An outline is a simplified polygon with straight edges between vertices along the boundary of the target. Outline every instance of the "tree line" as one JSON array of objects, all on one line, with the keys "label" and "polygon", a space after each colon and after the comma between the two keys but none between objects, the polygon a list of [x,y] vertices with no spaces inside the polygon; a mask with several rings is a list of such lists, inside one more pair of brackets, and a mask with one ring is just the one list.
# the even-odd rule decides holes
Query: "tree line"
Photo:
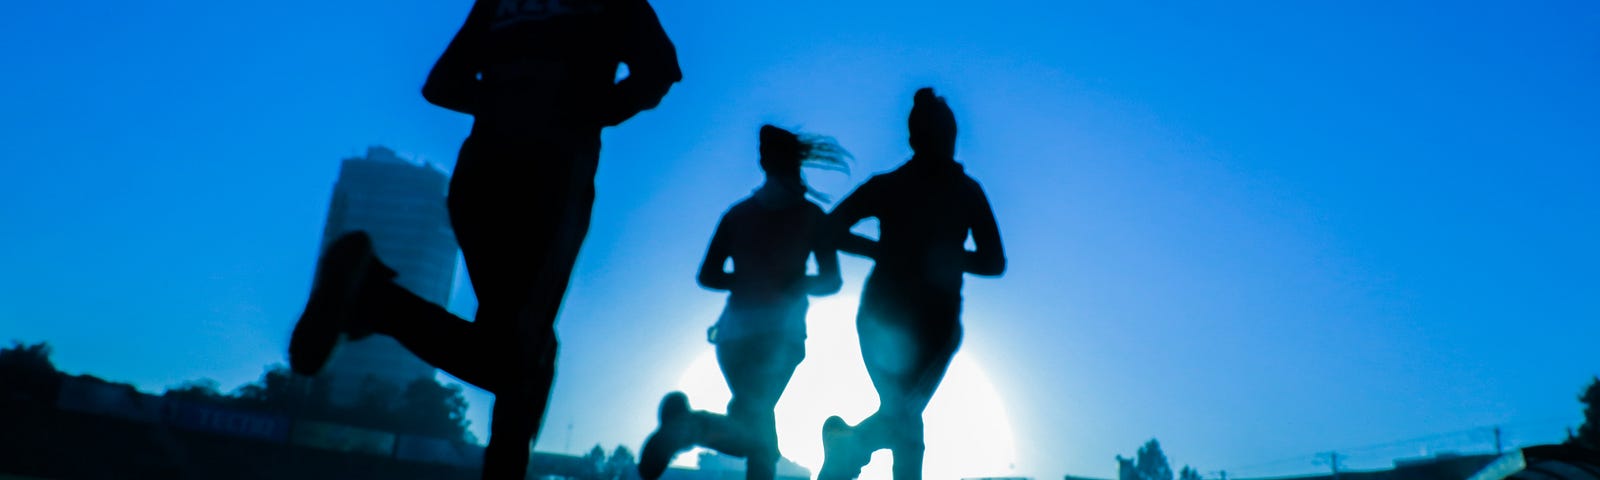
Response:
[{"label": "tree line", "polygon": [[[471,443],[477,441],[467,428],[471,422],[466,418],[468,404],[459,385],[445,385],[430,377],[420,377],[402,386],[369,377],[363,380],[353,402],[333,402],[331,383],[327,377],[306,377],[297,375],[281,364],[269,365],[259,379],[225,393],[214,379],[191,380],[168,388],[160,395],[165,398],[288,415],[298,419],[321,421],[395,433],[427,436]],[[52,350],[48,343],[25,344],[19,341],[0,349],[0,400],[53,402],[65,374],[57,369],[50,358]],[[134,389],[132,385],[108,381],[88,375],[79,375],[83,379]]]}]

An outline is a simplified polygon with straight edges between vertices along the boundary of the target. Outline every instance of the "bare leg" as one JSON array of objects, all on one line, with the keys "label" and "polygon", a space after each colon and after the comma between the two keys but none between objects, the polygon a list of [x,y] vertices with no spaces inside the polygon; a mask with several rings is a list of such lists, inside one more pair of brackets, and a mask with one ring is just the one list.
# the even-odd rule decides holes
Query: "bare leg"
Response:
[{"label": "bare leg", "polygon": [[894,454],[894,479],[899,480],[921,480],[925,447],[922,414],[946,372],[962,337],[959,321],[959,297],[942,302],[923,296],[915,300],[894,298],[865,298],[858,319],[858,333],[866,366],[880,399],[879,410],[855,428],[855,441],[865,456],[878,449],[889,448]]},{"label": "bare leg", "polygon": [[718,344],[717,358],[733,395],[728,406],[728,417],[741,433],[744,445],[729,445],[741,451],[718,450],[733,455],[746,457],[746,480],[769,480],[775,477],[776,467],[780,457],[777,440],[774,409],[800,361],[805,357],[803,340],[785,338],[781,335],[771,335]]}]

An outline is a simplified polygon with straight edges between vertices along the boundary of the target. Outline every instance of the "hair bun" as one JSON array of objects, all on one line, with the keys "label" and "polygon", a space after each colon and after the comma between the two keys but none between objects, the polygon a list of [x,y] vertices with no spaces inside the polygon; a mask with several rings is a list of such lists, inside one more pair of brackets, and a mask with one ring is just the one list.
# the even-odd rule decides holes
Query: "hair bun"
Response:
[{"label": "hair bun", "polygon": [[932,87],[925,87],[916,91],[912,108],[908,120],[911,146],[915,152],[944,156],[953,155],[957,127],[954,115],[944,98],[937,96]]}]

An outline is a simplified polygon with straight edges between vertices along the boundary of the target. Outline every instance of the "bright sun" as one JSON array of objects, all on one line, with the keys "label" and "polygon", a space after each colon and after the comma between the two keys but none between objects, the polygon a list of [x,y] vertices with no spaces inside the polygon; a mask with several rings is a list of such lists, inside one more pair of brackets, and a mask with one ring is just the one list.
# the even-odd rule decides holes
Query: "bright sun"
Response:
[{"label": "bright sun", "polygon": [[[777,407],[777,429],[784,456],[816,473],[822,463],[821,426],[829,415],[839,415],[854,425],[877,409],[876,396],[862,362],[854,328],[856,300],[842,295],[813,300],[808,319],[807,353]],[[1013,470],[1015,454],[1012,431],[1000,397],[970,354],[959,350],[924,416],[926,445],[925,477],[934,480],[1005,475]],[[688,395],[694,409],[723,412],[730,397],[709,344],[680,380],[677,387]],[[880,450],[862,473],[862,480],[890,479],[891,454]],[[675,464],[692,466],[699,453],[691,452],[678,456]]]}]

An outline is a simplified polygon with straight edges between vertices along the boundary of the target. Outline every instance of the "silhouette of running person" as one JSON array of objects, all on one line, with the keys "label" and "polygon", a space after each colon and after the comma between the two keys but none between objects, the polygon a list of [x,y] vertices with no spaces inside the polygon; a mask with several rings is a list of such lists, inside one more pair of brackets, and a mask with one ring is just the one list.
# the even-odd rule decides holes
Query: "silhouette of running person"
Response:
[{"label": "silhouette of running person", "polygon": [[[706,289],[730,291],[727,304],[717,323],[708,332],[708,339],[715,344],[717,360],[732,394],[727,416],[690,409],[686,395],[675,391],[665,396],[659,408],[660,426],[643,444],[638,471],[645,480],[660,478],[674,455],[696,444],[746,459],[747,480],[773,480],[779,458],[774,409],[805,352],[807,295],[832,295],[842,284],[836,252],[821,238],[826,217],[821,207],[805,198],[810,191],[801,176],[802,164],[843,170],[846,153],[827,137],[802,136],[768,125],[760,129],[760,164],[767,177],[765,184],[729,209],[717,227],[697,278]],[[807,275],[807,258],[816,258],[817,275]],[[730,257],[734,265],[731,274],[724,267]]]},{"label": "silhouette of running person", "polygon": [[[1004,272],[1006,261],[993,213],[981,186],[953,159],[957,123],[951,110],[929,87],[917,90],[908,124],[914,157],[892,172],[874,176],[838,204],[829,217],[829,234],[840,250],[876,260],[864,287],[856,321],[862,355],[880,402],[878,411],[853,428],[837,415],[827,419],[823,429],[825,461],[818,480],[856,478],[874,450],[889,448],[893,454],[893,475],[896,480],[921,479],[924,448],[922,414],[963,338],[960,317],[963,273],[997,277]],[[870,216],[879,219],[880,238],[875,241],[850,232],[852,226]],[[975,252],[964,249],[969,233],[975,244]]]},{"label": "silhouette of running person", "polygon": [[[474,322],[466,321],[396,285],[393,272],[374,256],[370,238],[364,232],[353,232],[332,241],[320,259],[311,296],[292,336],[289,351],[291,368],[302,374],[316,374],[343,338],[356,339],[375,333],[390,335],[426,362],[496,395],[482,479],[524,479],[531,445],[542,421],[554,376],[557,341],[553,326],[590,221],[601,131],[655,106],[681,77],[674,48],[646,0],[476,0],[463,25],[431,70],[421,93],[430,103],[475,117],[471,132],[463,143],[449,188],[447,209],[479,303]],[[618,82],[619,65],[627,65],[629,75]]]}]

